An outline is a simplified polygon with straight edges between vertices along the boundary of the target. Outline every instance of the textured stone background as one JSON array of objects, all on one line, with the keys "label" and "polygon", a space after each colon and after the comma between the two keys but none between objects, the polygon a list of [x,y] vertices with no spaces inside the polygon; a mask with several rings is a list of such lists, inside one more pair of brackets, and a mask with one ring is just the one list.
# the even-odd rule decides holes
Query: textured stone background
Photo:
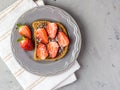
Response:
[{"label": "textured stone background", "polygon": [[[54,5],[64,9],[74,17],[78,24],[81,30],[83,40],[82,49],[80,54],[78,60],[81,65],[81,69],[76,73],[78,80],[74,83],[65,87],[64,87],[59,90],[120,90],[120,0],[44,0],[46,4]],[[22,89],[1,59],[0,61],[0,90],[22,90]],[[0,10],[2,10],[6,7],[13,3],[13,2],[17,0],[0,0]]]}]

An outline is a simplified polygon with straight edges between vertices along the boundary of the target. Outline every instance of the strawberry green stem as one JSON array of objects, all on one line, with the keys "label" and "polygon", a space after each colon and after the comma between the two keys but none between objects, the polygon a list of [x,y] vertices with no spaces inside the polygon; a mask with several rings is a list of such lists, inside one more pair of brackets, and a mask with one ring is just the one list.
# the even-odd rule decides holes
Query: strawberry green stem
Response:
[{"label": "strawberry green stem", "polygon": [[16,29],[18,30],[20,28],[21,24],[17,23],[16,26],[17,26]]},{"label": "strawberry green stem", "polygon": [[21,38],[17,39],[17,42],[19,42],[26,39],[25,38],[23,35]]}]

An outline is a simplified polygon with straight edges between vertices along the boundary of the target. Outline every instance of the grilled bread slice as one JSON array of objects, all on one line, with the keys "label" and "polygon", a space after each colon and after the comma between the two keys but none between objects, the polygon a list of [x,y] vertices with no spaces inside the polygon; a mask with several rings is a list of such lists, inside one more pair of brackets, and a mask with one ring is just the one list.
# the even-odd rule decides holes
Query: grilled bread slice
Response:
[{"label": "grilled bread slice", "polygon": [[[34,30],[34,37],[35,45],[34,56],[34,60],[35,60],[39,61],[44,59],[42,59],[37,57],[36,51],[37,49],[37,39],[35,35],[35,31],[39,28],[46,28],[47,24],[51,22],[50,21],[44,20],[37,20],[39,21],[34,21],[32,24],[32,26]],[[68,46],[64,47],[60,53],[59,52],[55,58],[50,58],[49,56],[45,59],[44,60],[47,61],[55,61],[64,57],[66,54],[68,50]],[[64,26],[60,23],[59,22],[55,22],[60,30],[62,30],[68,37],[67,31]]]}]

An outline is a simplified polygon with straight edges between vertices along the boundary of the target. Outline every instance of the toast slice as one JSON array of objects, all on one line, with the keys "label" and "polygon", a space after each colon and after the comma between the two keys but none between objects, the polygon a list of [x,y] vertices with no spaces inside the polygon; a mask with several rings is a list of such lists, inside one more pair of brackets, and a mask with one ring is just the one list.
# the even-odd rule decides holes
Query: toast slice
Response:
[{"label": "toast slice", "polygon": [[[42,27],[46,28],[47,24],[51,22],[50,21],[44,20],[40,20],[38,21],[34,21],[32,24],[32,26],[34,30],[34,37],[35,45],[34,56],[34,60],[40,61],[44,59],[42,59],[37,57],[36,51],[37,49],[37,42],[35,34],[35,31],[39,28],[41,27],[44,28]],[[47,61],[55,61],[64,57],[66,54],[68,50],[68,46],[67,46],[63,48],[62,52],[58,53],[56,57],[54,58],[50,58],[49,56],[44,60]],[[60,30],[62,30],[68,37],[67,31],[64,26],[60,23],[59,22],[55,22]]]}]

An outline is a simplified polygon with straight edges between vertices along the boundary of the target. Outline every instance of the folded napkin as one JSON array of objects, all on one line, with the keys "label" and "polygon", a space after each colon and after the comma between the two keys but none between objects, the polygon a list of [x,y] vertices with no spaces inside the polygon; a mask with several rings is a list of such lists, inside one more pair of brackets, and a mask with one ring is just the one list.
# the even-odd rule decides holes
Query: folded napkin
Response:
[{"label": "folded napkin", "polygon": [[75,80],[76,82],[76,77],[74,73],[74,72],[80,68],[79,64],[78,64],[76,60],[73,65],[73,66],[64,72],[60,74],[52,76],[45,77],[43,76],[33,75],[35,74],[30,73],[20,66],[13,56],[11,51],[10,44],[10,37],[12,29],[16,21],[22,14],[28,10],[38,6],[44,5],[44,4],[42,0],[38,0],[35,2],[34,2],[31,0],[17,0],[17,1],[6,9],[1,12],[0,13],[0,56],[4,62],[5,62],[12,73],[23,88],[23,89],[28,90],[50,90],[57,89],[64,86],[74,82]]}]

